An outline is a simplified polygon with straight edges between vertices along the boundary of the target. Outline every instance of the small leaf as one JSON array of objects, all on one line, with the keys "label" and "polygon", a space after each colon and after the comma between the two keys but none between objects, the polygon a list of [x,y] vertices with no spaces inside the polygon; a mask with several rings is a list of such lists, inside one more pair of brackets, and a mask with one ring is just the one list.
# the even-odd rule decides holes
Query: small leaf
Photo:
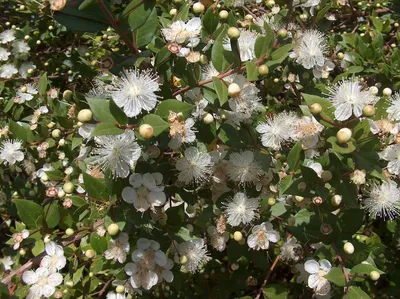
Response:
[{"label": "small leaf", "polygon": [[45,220],[49,228],[53,228],[57,226],[60,220],[60,216],[58,204],[57,202],[53,202],[53,203],[47,205],[45,208],[46,213],[45,214],[46,216]]},{"label": "small leaf", "polygon": [[45,96],[46,94],[48,82],[47,77],[47,73],[44,73],[40,78],[38,84],[38,89],[39,93],[41,96]]},{"label": "small leaf", "polygon": [[288,297],[288,291],[283,284],[268,284],[266,288],[265,286],[262,290],[264,295],[264,298],[269,299],[284,299]]},{"label": "small leaf", "polygon": [[348,290],[343,299],[370,299],[371,297],[360,288],[355,286],[351,286]]},{"label": "small leaf", "polygon": [[117,127],[114,124],[110,123],[99,123],[92,132],[91,134],[92,138],[93,136],[112,135],[118,135],[124,133],[124,130],[121,129]]},{"label": "small leaf", "polygon": [[82,279],[83,271],[85,268],[85,266],[83,266],[79,268],[74,272],[73,277],[73,279],[72,280],[74,285],[76,284]]},{"label": "small leaf", "polygon": [[32,249],[32,253],[35,257],[39,255],[43,252],[45,248],[45,245],[43,241],[44,240],[40,240],[40,239],[36,241],[34,247]]},{"label": "small leaf", "polygon": [[344,144],[339,144],[336,137],[334,136],[332,136],[327,139],[327,142],[331,143],[333,151],[340,154],[349,154],[355,151],[356,149],[356,147],[353,139],[348,142]]},{"label": "small leaf", "polygon": [[19,199],[15,199],[14,202],[17,208],[18,214],[21,220],[30,228],[37,228],[42,225],[43,217],[43,211],[41,206],[34,202],[30,200]]},{"label": "small leaf", "polygon": [[228,90],[226,86],[222,80],[216,77],[213,77],[212,80],[213,80],[214,88],[217,94],[218,99],[221,106],[225,104],[228,100]]},{"label": "small leaf", "polygon": [[128,122],[128,118],[125,114],[123,110],[119,107],[117,106],[113,100],[110,100],[109,103],[109,108],[112,115],[118,123],[122,125],[126,125]]},{"label": "small leaf", "polygon": [[301,143],[296,143],[296,144],[290,151],[287,157],[287,161],[289,166],[291,170],[296,171],[299,167],[301,164],[300,162],[304,156],[304,154]]},{"label": "small leaf", "polygon": [[98,253],[101,254],[105,252],[107,250],[108,246],[108,242],[106,238],[107,237],[101,237],[96,234],[97,233],[92,233],[90,236],[90,244],[93,249]]},{"label": "small leaf", "polygon": [[258,71],[258,67],[255,63],[251,62],[247,62],[246,64],[247,80],[250,81],[255,81],[259,80],[258,75],[259,77]]},{"label": "small leaf", "polygon": [[116,123],[117,121],[113,116],[110,110],[110,100],[95,98],[86,98],[87,101],[92,111],[95,118],[99,121],[103,122]]},{"label": "small leaf", "polygon": [[340,286],[344,286],[346,283],[345,277],[343,272],[340,268],[334,267],[333,266],[327,275],[325,275],[325,278],[337,285]]},{"label": "small leaf", "polygon": [[255,43],[254,50],[257,58],[264,57],[266,57],[265,58],[269,56],[272,50],[274,42],[274,38],[273,33],[272,35],[264,36],[258,36]]},{"label": "small leaf", "polygon": [[163,101],[159,104],[157,109],[156,114],[165,119],[168,119],[169,114],[169,110],[177,113],[181,112],[183,115],[185,119],[189,117],[194,107],[195,106],[188,103],[172,99],[168,99]]},{"label": "small leaf", "polygon": [[84,185],[85,189],[89,195],[91,197],[98,200],[108,201],[110,195],[108,191],[105,183],[103,179],[97,179],[86,173],[83,173]]},{"label": "small leaf", "polygon": [[156,137],[168,129],[169,129],[170,126],[168,122],[164,121],[160,116],[153,114],[148,114],[141,120],[141,124],[148,124],[152,126],[154,131],[154,136]]},{"label": "small leaf", "polygon": [[280,202],[278,202],[271,207],[271,212],[272,216],[278,217],[284,214],[287,210],[284,204]]}]

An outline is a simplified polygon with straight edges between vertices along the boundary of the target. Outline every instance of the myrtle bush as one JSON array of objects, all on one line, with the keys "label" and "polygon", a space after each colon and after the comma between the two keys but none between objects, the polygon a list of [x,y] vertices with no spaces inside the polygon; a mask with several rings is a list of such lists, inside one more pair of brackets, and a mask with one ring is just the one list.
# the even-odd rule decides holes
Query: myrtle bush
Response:
[{"label": "myrtle bush", "polygon": [[400,173],[400,67],[398,1],[306,0],[227,0],[223,1],[157,0],[0,0],[0,122],[1,298],[270,298],[398,298],[400,281],[399,237],[400,191],[397,185]]}]

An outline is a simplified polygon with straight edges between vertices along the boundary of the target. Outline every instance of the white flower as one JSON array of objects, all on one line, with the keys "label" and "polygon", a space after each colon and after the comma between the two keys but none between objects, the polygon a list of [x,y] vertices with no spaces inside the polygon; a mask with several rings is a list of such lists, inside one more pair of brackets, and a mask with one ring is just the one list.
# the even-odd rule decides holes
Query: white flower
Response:
[{"label": "white flower", "polygon": [[[248,30],[240,29],[240,35],[238,39],[237,39],[240,55],[241,61],[246,62],[244,61],[249,61],[256,57],[255,54],[254,49],[256,40],[258,36],[258,32]],[[225,37],[223,45],[224,49],[228,51],[232,51],[230,40],[228,37]]]},{"label": "white flower", "polygon": [[255,22],[261,29],[262,33],[265,34],[266,32],[264,27],[264,23],[267,23],[269,26],[273,31],[277,31],[282,27],[280,23],[281,22],[276,21],[274,16],[269,17],[268,14],[264,14],[256,19]]},{"label": "white flower", "polygon": [[2,258],[1,261],[3,265],[5,271],[11,270],[11,267],[14,263],[11,258],[10,256],[6,256]]},{"label": "white flower", "polygon": [[249,198],[243,193],[236,193],[232,199],[233,200],[223,203],[223,205],[225,208],[224,213],[227,217],[227,222],[232,226],[238,226],[242,224],[244,225],[250,223],[254,218],[256,214],[255,213],[259,206],[259,201],[255,198]]},{"label": "white flower", "polygon": [[[320,1],[321,0],[308,0],[308,1],[302,4],[293,4],[293,6],[305,7],[309,7],[310,9],[310,15],[313,16],[314,16],[314,11],[315,7],[319,5]],[[298,0],[294,2],[294,3],[298,2],[296,3],[300,2]]]},{"label": "white flower", "polygon": [[317,66],[314,68],[313,69],[313,73],[316,78],[321,78],[326,79],[328,78],[331,71],[335,68],[335,64],[331,61],[330,60],[326,60],[323,66]]},{"label": "white flower", "polygon": [[11,29],[7,30],[6,30],[1,33],[0,34],[0,42],[3,44],[7,43],[11,41],[15,40],[15,30]]},{"label": "white flower", "polygon": [[7,61],[9,56],[10,55],[12,54],[5,49],[0,47],[0,61]]},{"label": "white flower", "polygon": [[108,136],[98,136],[94,138],[98,147],[92,151],[96,157],[93,163],[99,165],[103,170],[110,169],[114,177],[120,177],[124,178],[128,176],[131,168],[133,168],[137,160],[140,158],[141,150],[139,146],[135,141],[135,136],[132,130],[126,130],[123,134]]},{"label": "white flower", "polygon": [[254,158],[254,153],[248,150],[241,153],[234,153],[230,154],[229,159],[229,163],[226,170],[229,178],[233,181],[239,183],[243,185],[254,183],[258,181],[260,176],[264,173]]},{"label": "white flower", "polygon": [[170,282],[173,280],[173,275],[170,270],[172,261],[168,260],[164,252],[160,251],[160,244],[156,241],[140,238],[137,242],[137,249],[132,254],[132,262],[125,265],[125,271],[128,276],[130,276],[130,282],[133,288],[143,288],[147,290],[151,289],[155,285],[163,280]]},{"label": "white flower", "polygon": [[211,259],[208,255],[206,247],[203,239],[194,239],[182,243],[178,245],[178,252],[180,256],[187,256],[187,262],[182,266],[191,273],[195,273],[204,265]]},{"label": "white flower", "polygon": [[381,159],[388,161],[387,170],[388,168],[389,173],[399,176],[400,174],[400,144],[389,145],[382,153],[381,151],[380,155]]},{"label": "white flower", "polygon": [[[17,92],[16,97],[14,100],[16,102],[20,104],[24,103],[25,101],[29,101],[33,99],[34,97],[34,95],[38,94],[38,90],[36,88],[32,83],[28,83],[21,87]],[[22,87],[23,87],[27,90],[26,91],[22,91]]]},{"label": "white flower", "polygon": [[319,123],[314,117],[310,118],[310,117],[305,116],[298,120],[294,125],[294,134],[293,139],[300,142],[305,147],[310,148],[314,148],[317,144],[319,140],[319,133],[323,131],[324,126]]},{"label": "white flower", "polygon": [[310,160],[306,163],[305,162],[305,166],[314,170],[314,172],[319,176],[317,177],[321,177],[322,171],[323,173],[323,168],[321,164],[317,162],[312,162],[314,161]]},{"label": "white flower", "polygon": [[222,234],[218,232],[217,228],[214,226],[209,226],[207,229],[207,231],[211,238],[211,245],[217,250],[221,252],[226,249],[226,243],[229,239],[229,232],[223,232]]},{"label": "white flower", "polygon": [[365,184],[366,180],[366,171],[364,169],[362,170],[355,169],[350,175],[350,179],[354,184],[358,185]]},{"label": "white flower", "polygon": [[301,245],[297,243],[297,238],[293,237],[289,239],[281,246],[281,259],[289,261],[290,260],[297,261],[301,258],[302,249]]},{"label": "white flower", "polygon": [[106,259],[108,260],[112,260],[117,261],[122,264],[126,262],[126,256],[130,249],[129,238],[128,234],[123,232],[121,232],[118,237],[117,239],[111,239],[109,243],[109,248],[104,253]]},{"label": "white flower", "polygon": [[268,117],[265,123],[261,123],[256,127],[256,131],[261,134],[261,142],[264,147],[270,147],[275,150],[279,150],[282,146],[283,143],[289,141],[294,134],[294,125],[297,119],[297,117],[292,113],[284,112],[277,114],[273,117]]},{"label": "white flower", "polygon": [[78,132],[78,133],[83,139],[87,139],[90,140],[91,138],[91,134],[95,128],[97,126],[94,124],[84,123],[83,125],[79,127]]},{"label": "white flower", "polygon": [[201,89],[198,87],[192,89],[185,93],[185,94],[189,99],[192,104],[196,105],[195,111],[192,112],[192,116],[196,119],[201,119],[206,112],[203,110],[207,107],[208,103],[208,102],[205,98],[201,92]]},{"label": "white flower", "polygon": [[113,88],[111,92],[111,96],[117,106],[123,108],[124,113],[129,117],[135,117],[140,114],[142,110],[149,111],[155,107],[158,101],[155,92],[159,90],[158,77],[157,75],[153,74],[148,70],[141,71],[137,69],[133,69],[131,70],[125,70],[121,75],[121,77],[114,76],[112,83]]},{"label": "white flower", "polygon": [[22,142],[18,140],[5,140],[1,143],[0,148],[0,158],[6,166],[8,164],[12,165],[16,163],[17,161],[19,162],[23,161],[24,157],[24,153],[21,150],[22,146]]},{"label": "white flower", "polygon": [[395,182],[390,180],[387,182],[383,182],[382,185],[373,185],[368,198],[364,199],[364,206],[363,208],[367,210],[372,217],[376,218],[380,217],[385,219],[388,218],[391,220],[400,214],[400,192]]},{"label": "white flower", "polygon": [[375,104],[378,98],[368,91],[362,91],[362,86],[358,81],[352,80],[343,80],[343,81],[328,89],[330,92],[330,100],[336,109],[334,113],[336,120],[343,121],[349,119],[354,112],[354,116],[359,117],[362,115],[362,111],[365,106],[369,104]]},{"label": "white flower", "polygon": [[331,286],[328,280],[324,276],[330,272],[331,268],[331,263],[327,260],[323,259],[318,262],[314,260],[310,260],[306,261],[304,265],[304,269],[310,274],[311,274],[308,278],[308,286],[313,289],[317,295],[326,295],[331,291]]},{"label": "white flower", "polygon": [[23,56],[27,54],[29,52],[30,48],[28,44],[26,42],[18,40],[18,41],[13,42],[12,47],[13,47],[12,52],[15,56]]},{"label": "white flower", "polygon": [[200,41],[199,35],[200,35],[202,24],[200,18],[194,17],[186,23],[180,20],[176,21],[171,24],[166,28],[160,29],[165,38],[169,43],[176,43],[181,44],[186,43],[187,47],[192,48],[198,45]]},{"label": "white flower", "polygon": [[112,291],[110,292],[108,292],[106,296],[106,299],[126,299],[126,298],[125,294],[115,293],[117,292]]},{"label": "white flower", "polygon": [[269,247],[269,243],[271,242],[275,243],[279,241],[280,240],[280,236],[273,228],[272,224],[269,222],[264,222],[259,225],[257,225],[253,227],[251,235],[250,234],[247,240],[247,243],[249,247],[255,250],[267,250]]},{"label": "white flower", "polygon": [[166,196],[164,192],[163,193],[164,187],[160,184],[162,184],[163,177],[161,173],[152,173],[140,174],[136,173],[129,176],[129,181],[132,187],[125,187],[122,192],[122,198],[128,203],[133,204],[136,210],[140,212],[144,212],[149,209],[149,208],[154,211],[155,207],[162,206],[166,201]]},{"label": "white flower", "polygon": [[18,69],[12,64],[5,64],[1,66],[0,70],[0,78],[4,78],[8,79],[12,77],[14,75],[18,73]]},{"label": "white flower", "polygon": [[184,121],[180,121],[175,119],[171,121],[171,117],[170,120],[170,132],[171,138],[168,144],[168,147],[172,149],[177,149],[184,143],[191,143],[195,141],[196,139],[195,131],[192,130],[192,128],[195,123],[195,121],[191,118],[189,118]]},{"label": "white flower", "polygon": [[178,176],[178,180],[186,185],[193,183],[201,183],[205,181],[209,175],[211,175],[213,171],[213,163],[211,160],[211,156],[207,153],[200,153],[196,147],[190,147],[185,150],[183,157],[177,161],[175,167],[180,172]]},{"label": "white flower", "polygon": [[29,69],[33,69],[33,70],[37,68],[33,63],[29,62],[23,62],[19,68],[19,72],[22,78],[27,78],[29,74],[28,75],[28,71]]},{"label": "white flower", "polygon": [[58,272],[56,271],[60,270],[65,267],[66,263],[66,258],[64,254],[63,248],[59,245],[52,241],[50,241],[50,242],[46,244],[45,249],[47,255],[42,259],[40,263],[40,267],[48,269],[51,273]]},{"label": "white flower", "polygon": [[40,267],[34,271],[30,270],[24,272],[22,276],[22,280],[27,284],[31,286],[27,295],[26,299],[40,299],[42,295],[47,298],[53,295],[55,291],[55,287],[61,284],[63,280],[63,276],[59,273],[51,273],[48,269]]},{"label": "white flower", "polygon": [[391,105],[387,108],[388,117],[393,120],[397,121],[400,120],[400,93],[396,93],[391,97],[390,102]]}]

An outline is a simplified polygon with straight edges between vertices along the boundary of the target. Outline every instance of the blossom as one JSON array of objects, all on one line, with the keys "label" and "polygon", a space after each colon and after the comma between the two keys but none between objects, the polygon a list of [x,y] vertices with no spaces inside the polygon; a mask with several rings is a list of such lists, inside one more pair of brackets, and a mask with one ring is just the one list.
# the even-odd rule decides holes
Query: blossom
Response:
[{"label": "blossom", "polygon": [[0,61],[7,61],[9,56],[10,55],[12,54],[5,49],[0,47]]},{"label": "blossom", "polygon": [[350,179],[354,184],[358,185],[365,184],[366,180],[366,171],[364,169],[362,170],[355,169],[350,175]]},{"label": "blossom", "polygon": [[122,192],[122,198],[127,202],[133,204],[137,211],[143,212],[149,209],[154,210],[156,206],[162,206],[166,201],[166,196],[164,192],[163,193],[164,187],[160,184],[162,184],[163,176],[161,173],[152,173],[140,174],[136,173],[129,176],[129,181],[132,187],[125,187]]},{"label": "blossom", "polygon": [[160,29],[165,38],[169,43],[175,43],[182,44],[187,43],[186,46],[192,48],[198,45],[200,41],[199,35],[200,35],[202,23],[200,18],[194,17],[186,23],[180,20],[176,21],[171,24],[166,28]]},{"label": "blossom", "polygon": [[[14,100],[16,102],[20,104],[24,103],[25,101],[29,101],[33,99],[35,94],[36,95],[38,94],[38,90],[36,88],[32,83],[28,83],[20,88],[17,92],[16,97]],[[22,87],[26,89],[23,92]]]},{"label": "blossom", "polygon": [[192,118],[184,120],[182,114],[177,113],[170,111],[169,119],[170,127],[170,133],[171,139],[167,145],[172,149],[177,149],[184,143],[193,143],[196,139],[195,131],[191,130],[195,122]]},{"label": "blossom", "polygon": [[301,258],[302,249],[301,245],[297,243],[297,238],[293,237],[287,240],[281,247],[281,259],[289,261],[290,260],[297,261]]},{"label": "blossom", "polygon": [[389,172],[390,173],[394,175],[400,175],[400,144],[393,144],[395,145],[391,145],[384,149],[384,151],[380,153],[380,157],[385,160],[388,161],[387,168]]},{"label": "blossom", "polygon": [[259,180],[259,176],[260,176],[264,173],[263,171],[255,160],[254,153],[251,151],[247,150],[241,153],[234,153],[230,154],[229,158],[229,162],[226,169],[228,177],[233,181],[239,183],[243,185],[254,183]]},{"label": "blossom", "polygon": [[279,241],[280,240],[280,236],[273,228],[272,224],[269,222],[264,222],[259,225],[254,226],[252,230],[252,232],[249,236],[247,240],[247,243],[249,247],[255,250],[267,250],[269,247],[269,243],[271,242],[275,243]]},{"label": "blossom", "polygon": [[207,252],[206,246],[203,239],[193,239],[182,243],[178,245],[178,252],[180,256],[186,256],[187,262],[182,266],[191,273],[197,272],[201,267],[207,263],[210,259]]},{"label": "blossom", "polygon": [[53,295],[55,291],[55,287],[61,284],[63,280],[62,274],[58,273],[51,273],[48,269],[40,267],[34,271],[33,270],[25,271],[22,276],[22,280],[27,284],[31,286],[28,294],[26,298],[29,299],[39,299],[43,296],[48,298]]},{"label": "blossom", "polygon": [[327,47],[324,37],[322,33],[316,30],[307,30],[297,34],[294,39],[294,48],[290,55],[291,58],[295,58],[297,63],[302,65],[305,69],[311,69],[317,67],[324,67],[325,59],[324,55],[326,51]]},{"label": "blossom", "polygon": [[320,0],[307,0],[307,2],[300,4],[298,0],[296,1],[294,1],[293,6],[305,7],[309,7],[310,9],[310,15],[313,16],[314,16],[314,11],[315,7],[319,5],[320,4]]},{"label": "blossom", "polygon": [[15,56],[24,56],[29,52],[30,48],[28,44],[26,42],[18,40],[18,41],[13,42],[12,47],[13,47],[12,52]]},{"label": "blossom", "polygon": [[207,176],[211,175],[213,170],[213,163],[211,157],[208,153],[200,153],[196,147],[190,147],[185,150],[183,157],[177,161],[175,167],[180,172],[178,176],[178,180],[186,185],[194,182],[196,183],[200,183],[204,182],[207,178]]},{"label": "blossom", "polygon": [[33,70],[37,68],[33,63],[29,62],[23,62],[19,68],[18,72],[19,72],[22,78],[27,78],[29,74],[28,75],[28,70],[31,69]]},{"label": "blossom", "polygon": [[130,130],[126,130],[123,134],[108,136],[98,136],[94,138],[98,147],[93,150],[95,157],[93,163],[100,166],[103,170],[110,169],[114,177],[120,177],[124,178],[128,176],[131,168],[133,168],[137,160],[140,158],[141,150],[139,146],[135,141],[135,137],[134,132]]},{"label": "blossom", "polygon": [[123,232],[121,232],[118,237],[117,239],[111,239],[109,243],[109,247],[104,253],[106,259],[108,260],[112,260],[117,261],[122,264],[126,262],[126,256],[130,249],[129,238],[128,234]]},{"label": "blossom", "polygon": [[149,111],[155,107],[158,101],[155,92],[159,90],[158,75],[152,74],[150,70],[141,71],[137,69],[130,70],[126,70],[123,72],[121,77],[113,76],[111,96],[117,106],[123,108],[124,113],[129,117],[135,117],[140,114],[142,110]]},{"label": "blossom", "polygon": [[16,163],[17,161],[19,162],[23,161],[24,157],[24,153],[21,151],[22,143],[22,142],[18,140],[5,140],[1,143],[0,148],[0,158],[6,166],[8,164],[12,165]]},{"label": "blossom", "polygon": [[238,226],[242,224],[244,225],[250,223],[254,218],[256,214],[255,213],[259,206],[259,201],[255,198],[249,198],[243,193],[236,193],[230,201],[223,203],[223,205],[225,208],[224,213],[227,217],[227,222],[232,226]]},{"label": "blossom", "polygon": [[[241,61],[249,61],[256,57],[255,54],[254,49],[256,40],[258,36],[258,32],[248,30],[240,29],[240,35],[238,39],[237,40]],[[229,37],[225,37],[223,45],[224,49],[228,51],[232,51],[231,43]]]},{"label": "blossom", "polygon": [[214,226],[209,226],[207,229],[207,231],[210,236],[211,240],[211,244],[216,250],[221,251],[225,250],[226,246],[226,243],[229,239],[229,233],[225,231],[225,232],[222,233],[218,232],[217,228]]},{"label": "blossom", "polygon": [[300,119],[295,123],[294,128],[294,134],[293,139],[300,142],[305,147],[310,148],[314,148],[317,144],[319,140],[319,133],[323,131],[324,126],[319,123],[314,117],[310,118],[310,117],[305,116]]},{"label": "blossom", "polygon": [[364,206],[363,208],[367,210],[371,216],[375,218],[380,217],[385,219],[388,218],[391,220],[400,214],[400,192],[395,182],[390,180],[381,184],[383,185],[373,185],[370,192],[369,196],[364,201]]},{"label": "blossom", "polygon": [[6,30],[1,33],[0,34],[0,43],[5,44],[14,40],[15,40],[15,30],[11,29],[7,30]]},{"label": "blossom", "polygon": [[196,119],[201,119],[206,112],[203,110],[207,107],[208,103],[208,102],[205,98],[201,92],[201,89],[198,87],[192,89],[185,93],[185,94],[189,99],[191,103],[196,105],[195,111],[192,112],[192,116]]},{"label": "blossom", "polygon": [[48,269],[51,273],[53,273],[65,267],[66,263],[66,257],[64,256],[64,252],[63,248],[59,245],[52,241],[48,242],[45,247],[46,254],[43,258],[40,263],[40,267]]},{"label": "blossom", "polygon": [[367,105],[376,103],[377,99],[378,98],[368,91],[362,91],[362,86],[358,81],[354,80],[343,80],[343,81],[328,89],[330,92],[330,100],[336,109],[334,113],[336,120],[343,121],[349,119],[353,112],[355,117],[361,117],[363,108]]},{"label": "blossom", "polygon": [[11,270],[11,267],[14,263],[11,258],[10,256],[4,256],[1,260],[2,263],[5,271]]},{"label": "blossom", "polygon": [[14,75],[18,73],[18,69],[12,64],[5,64],[1,66],[0,71],[0,78],[4,78],[8,79],[12,77]]},{"label": "blossom", "polygon": [[386,110],[390,119],[397,121],[400,120],[400,93],[396,93],[391,97],[390,102],[391,105]]},{"label": "blossom", "polygon": [[273,117],[267,117],[266,122],[261,123],[256,127],[256,131],[261,134],[261,142],[264,147],[270,147],[275,150],[279,150],[282,146],[283,143],[289,141],[294,134],[294,125],[297,118],[293,113],[284,112],[277,114]]},{"label": "blossom", "polygon": [[317,295],[326,295],[331,291],[331,286],[328,280],[324,276],[329,273],[332,267],[330,261],[323,259],[318,262],[314,260],[310,260],[306,261],[304,265],[304,269],[310,274],[311,274],[308,278],[308,286],[313,289]]}]

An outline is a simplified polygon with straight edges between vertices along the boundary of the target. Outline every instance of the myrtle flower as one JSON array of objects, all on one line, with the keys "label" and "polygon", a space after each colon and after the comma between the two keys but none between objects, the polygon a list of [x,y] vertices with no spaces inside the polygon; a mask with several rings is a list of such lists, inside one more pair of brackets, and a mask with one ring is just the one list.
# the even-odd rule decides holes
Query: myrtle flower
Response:
[{"label": "myrtle flower", "polygon": [[264,26],[264,22],[265,24],[266,22],[273,31],[277,31],[282,27],[280,22],[276,21],[274,16],[269,17],[268,14],[265,14],[259,17],[255,20],[255,24],[259,26],[261,29],[261,31],[264,35],[266,32]]},{"label": "myrtle flower", "polygon": [[12,54],[5,49],[0,47],[0,61],[7,61],[9,56],[10,55]]},{"label": "myrtle flower", "polygon": [[200,40],[199,36],[201,31],[202,24],[200,18],[194,17],[186,23],[180,20],[176,21],[171,24],[166,28],[161,29],[161,31],[168,43],[173,43],[184,44],[185,42],[187,47],[191,48],[195,47],[199,44]]},{"label": "myrtle flower", "polygon": [[22,78],[27,78],[29,74],[28,75],[28,70],[32,69],[33,70],[37,68],[33,63],[29,62],[25,62],[21,64],[18,71]]},{"label": "myrtle flower", "polygon": [[123,232],[121,232],[118,237],[117,239],[111,239],[109,243],[109,247],[104,253],[106,259],[108,260],[112,260],[117,261],[122,264],[126,262],[126,256],[130,249],[129,238],[128,234]]},{"label": "myrtle flower", "polygon": [[25,271],[22,276],[22,280],[27,284],[31,286],[28,293],[26,299],[40,299],[42,295],[47,298],[53,295],[55,291],[55,287],[60,285],[63,280],[63,276],[59,273],[50,273],[49,269],[40,267],[34,271],[33,270]]},{"label": "myrtle flower", "polygon": [[232,226],[236,226],[243,225],[250,223],[256,216],[256,212],[259,206],[259,201],[255,198],[249,198],[243,193],[236,193],[230,201],[223,203],[224,209],[224,214],[226,215],[228,224]]},{"label": "myrtle flower", "polygon": [[388,117],[393,120],[397,121],[400,120],[400,93],[396,93],[391,97],[390,102],[391,105],[387,108]]},{"label": "myrtle flower", "polygon": [[178,252],[180,256],[184,256],[187,258],[187,262],[182,266],[191,273],[195,273],[210,260],[207,251],[206,246],[203,239],[193,239],[182,243],[177,246]]},{"label": "myrtle flower", "polygon": [[5,64],[1,66],[0,71],[0,78],[3,78],[8,79],[12,77],[14,75],[18,73],[18,69],[12,64]]},{"label": "myrtle flower", "polygon": [[195,123],[195,121],[191,118],[184,120],[182,113],[177,113],[170,111],[169,117],[170,129],[170,134],[171,138],[168,144],[169,148],[174,149],[178,149],[184,143],[193,143],[196,139],[195,131],[192,130],[192,128]]},{"label": "myrtle flower", "polygon": [[350,175],[350,179],[354,184],[359,185],[365,184],[366,180],[366,171],[364,169],[362,170],[355,169]]},{"label": "myrtle flower", "polygon": [[377,218],[379,217],[384,219],[388,218],[391,220],[400,214],[400,192],[397,186],[397,184],[393,181],[390,180],[381,184],[383,185],[373,185],[368,198],[364,199],[364,206],[363,208],[367,210],[372,217]]},{"label": "myrtle flower", "polygon": [[113,76],[111,96],[117,106],[123,108],[124,113],[129,117],[135,117],[140,114],[142,110],[149,111],[155,107],[158,101],[155,92],[159,90],[158,77],[157,75],[153,74],[148,70],[141,71],[137,69],[130,70],[125,70],[121,75],[121,77]]},{"label": "myrtle flower", "polygon": [[126,299],[126,298],[125,294],[117,293],[113,291],[111,291],[107,293],[106,298],[107,299]]},{"label": "myrtle flower", "polygon": [[133,204],[136,210],[140,212],[144,212],[150,208],[151,210],[155,210],[155,207],[162,206],[166,201],[166,196],[164,192],[164,186],[162,186],[163,175],[160,173],[152,173],[140,174],[136,173],[129,176],[129,181],[132,187],[125,187],[122,192],[122,198],[128,203]]},{"label": "myrtle flower", "polygon": [[46,256],[44,256],[40,263],[40,267],[48,269],[51,273],[58,272],[56,271],[60,270],[65,267],[66,263],[66,257],[64,256],[64,252],[63,248],[59,245],[52,241],[48,242],[45,247]]},{"label": "myrtle flower", "polygon": [[196,106],[195,111],[192,112],[192,116],[196,119],[201,119],[206,112],[203,110],[207,107],[208,103],[208,102],[205,98],[201,92],[201,88],[197,87],[189,91],[184,94],[189,98],[190,102]]},{"label": "myrtle flower", "polygon": [[226,232],[226,231],[222,233],[218,232],[217,228],[214,226],[209,226],[207,229],[207,231],[211,239],[210,244],[211,242],[212,247],[221,252],[226,249],[226,243],[229,239],[229,232]]},{"label": "myrtle flower", "polygon": [[259,225],[254,226],[252,230],[252,232],[249,236],[247,240],[247,243],[249,247],[255,250],[267,250],[269,247],[270,242],[275,243],[279,241],[280,240],[280,236],[273,228],[272,224],[269,222],[264,222]]},{"label": "myrtle flower", "polygon": [[12,52],[15,56],[19,57],[23,57],[27,55],[30,49],[29,45],[26,42],[18,40],[18,41],[13,42],[12,47],[13,47]]},{"label": "myrtle flower", "polygon": [[294,134],[293,139],[300,142],[304,147],[309,148],[314,148],[317,144],[319,140],[319,133],[323,131],[324,126],[319,123],[314,117],[310,118],[310,117],[305,116],[298,120],[294,125]]},{"label": "myrtle flower", "polygon": [[126,130],[123,134],[108,136],[98,136],[94,138],[98,147],[93,150],[95,157],[93,163],[100,166],[103,170],[110,169],[114,177],[120,177],[124,178],[128,176],[131,168],[135,166],[136,161],[140,158],[141,150],[139,146],[135,141],[135,137],[134,132],[130,130]]},{"label": "myrtle flower", "polygon": [[368,91],[362,91],[362,85],[356,80],[343,80],[343,81],[328,89],[330,92],[330,100],[336,109],[334,113],[336,119],[340,121],[344,121],[350,118],[353,112],[355,117],[360,117],[362,115],[362,111],[365,106],[369,104],[375,104],[377,101],[377,97]]},{"label": "myrtle flower", "polygon": [[207,153],[200,153],[196,147],[188,147],[184,153],[184,157],[180,158],[176,163],[175,168],[180,172],[178,176],[178,180],[186,185],[193,183],[201,183],[205,181],[209,175],[211,175],[213,171],[213,163],[211,160],[211,156]]},{"label": "myrtle flower", "polygon": [[0,34],[0,43],[5,44],[14,40],[15,40],[15,30],[11,29],[7,30],[6,30],[1,33]]},{"label": "myrtle flower", "polygon": [[293,52],[291,52],[290,57],[295,58],[297,63],[302,65],[305,69],[312,69],[316,67],[323,67],[325,62],[324,54],[326,53],[327,47],[324,37],[322,33],[316,30],[306,30],[306,31],[298,33],[293,40],[294,44]]},{"label": "myrtle flower", "polygon": [[296,122],[297,118],[294,113],[283,112],[278,114],[273,117],[267,117],[266,122],[261,123],[256,127],[256,131],[261,134],[261,142],[264,147],[270,147],[275,150],[279,150],[284,142],[288,142],[294,134],[294,125]]},{"label": "myrtle flower", "polygon": [[328,78],[331,71],[334,70],[335,66],[335,65],[332,61],[328,60],[326,60],[323,66],[317,66],[314,68],[313,69],[313,75],[317,78],[321,78],[326,79]]},{"label": "myrtle flower", "polygon": [[17,161],[20,162],[24,160],[24,154],[21,150],[22,146],[22,142],[18,140],[5,140],[1,143],[0,148],[0,159],[4,161],[3,162],[5,165],[10,164],[10,165],[14,165]]},{"label": "myrtle flower", "polygon": [[323,276],[327,275],[329,273],[332,267],[330,261],[323,259],[318,262],[314,260],[309,260],[305,262],[304,267],[305,271],[311,274],[308,278],[308,286],[314,290],[316,294],[322,296],[326,295],[330,292],[331,288],[330,282]]},{"label": "myrtle flower", "polygon": [[11,270],[11,267],[14,263],[11,258],[10,256],[6,256],[1,259],[1,264],[2,262],[5,271]]},{"label": "myrtle flower", "polygon": [[387,170],[388,168],[389,173],[399,176],[400,174],[400,144],[389,145],[382,153],[381,151],[380,155],[381,159],[388,161]]},{"label": "myrtle flower", "polygon": [[[163,280],[170,282],[173,280],[173,275],[170,270],[172,261],[170,263],[164,252],[160,251],[160,245],[158,242],[144,238],[140,238],[137,242],[137,249],[132,254],[132,262],[125,265],[125,271],[128,276],[130,276],[130,282],[133,288],[143,288],[147,290],[151,289],[155,285]],[[170,268],[165,270],[165,267]]]},{"label": "myrtle flower", "polygon": [[298,261],[301,257],[302,251],[302,247],[301,245],[297,243],[297,238],[293,237],[289,239],[281,246],[281,259],[283,260],[290,261],[288,260]]},{"label": "myrtle flower", "polygon": [[255,160],[254,153],[248,150],[241,153],[234,153],[230,154],[229,158],[229,162],[226,169],[228,177],[233,181],[240,184],[245,185],[253,183],[259,181],[259,177],[264,173],[263,171]]},{"label": "myrtle flower", "polygon": [[397,135],[400,131],[400,124],[389,120],[390,119],[382,119],[374,121],[375,120],[369,119],[368,120],[370,127],[370,131],[374,134],[382,133],[385,134],[391,133],[389,134]]},{"label": "myrtle flower", "polygon": [[[248,30],[240,29],[240,35],[238,39],[237,39],[240,55],[241,61],[246,62],[244,61],[249,61],[256,57],[255,54],[254,49],[256,40],[258,36],[258,32]],[[228,51],[232,51],[230,40],[228,37],[225,37],[223,45],[224,49]]]},{"label": "myrtle flower", "polygon": [[301,4],[300,5],[299,0],[297,0],[293,2],[293,6],[303,7],[310,8],[310,15],[313,16],[314,16],[314,11],[315,7],[319,5],[320,4],[320,0],[307,0],[307,2]]},{"label": "myrtle flower", "polygon": [[25,85],[19,88],[19,89],[17,92],[16,97],[14,100],[14,102],[16,102],[20,104],[24,103],[25,101],[29,101],[33,99],[35,95],[39,94],[38,93],[38,91],[36,88],[32,83],[29,83]]}]

